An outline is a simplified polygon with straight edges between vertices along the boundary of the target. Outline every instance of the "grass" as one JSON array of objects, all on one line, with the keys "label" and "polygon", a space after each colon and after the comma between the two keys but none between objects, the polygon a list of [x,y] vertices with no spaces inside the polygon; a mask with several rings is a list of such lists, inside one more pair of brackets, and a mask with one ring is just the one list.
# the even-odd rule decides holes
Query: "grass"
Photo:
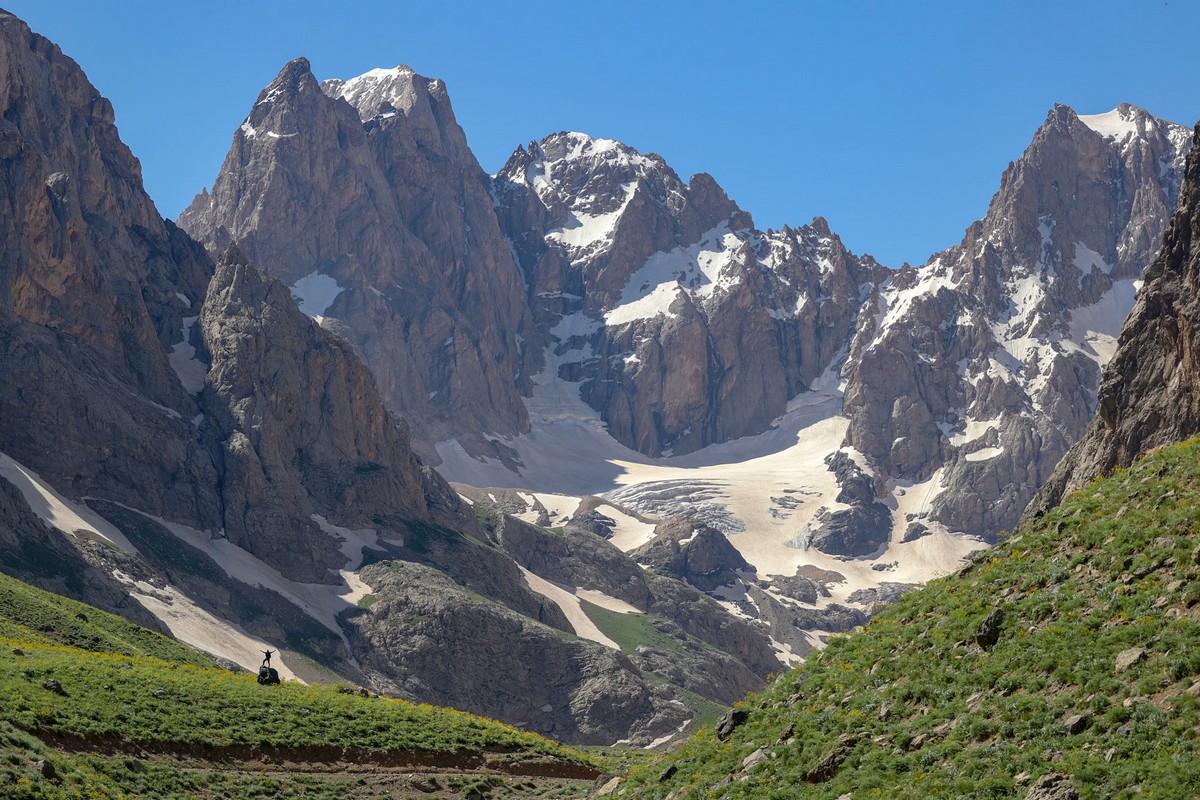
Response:
[{"label": "grass", "polygon": [[604,634],[618,644],[624,653],[632,653],[640,646],[648,646],[656,649],[682,653],[686,651],[680,641],[653,627],[651,616],[641,613],[626,613],[609,610],[581,599],[580,604],[583,611]]},{"label": "grass", "polygon": [[[516,728],[461,712],[361,694],[344,686],[310,686],[294,683],[262,688],[253,675],[214,668],[211,658],[112,615],[0,576],[0,796],[25,798],[110,797],[292,797],[327,798],[379,796],[370,779],[360,786],[356,774],[319,775],[287,772],[283,767],[256,773],[241,763],[255,754],[364,762],[429,757],[475,764],[483,753],[490,761],[593,765],[589,756]],[[559,783],[519,790],[520,778],[502,777],[473,787],[479,796],[579,796],[578,787]],[[195,755],[203,764],[185,763]],[[48,761],[50,778],[42,771]]]},{"label": "grass", "polygon": [[[460,712],[382,698],[364,698],[323,687],[289,683],[267,690],[257,684],[253,675],[141,657],[95,653],[64,647],[0,639],[0,647],[22,649],[23,656],[6,655],[0,662],[0,717],[21,729],[136,742],[204,743],[211,746],[252,745],[271,747],[335,746],[377,751],[425,751],[448,752],[494,748],[533,749],[564,758],[577,758],[571,751],[530,734]],[[65,694],[49,691],[42,686],[49,677],[59,681]]]},{"label": "grass", "polygon": [[164,636],[133,624],[120,617],[70,599],[37,589],[6,575],[0,574],[0,636],[32,643],[55,644],[100,652],[145,656],[200,666],[214,666],[212,658]]},{"label": "grass", "polygon": [[[1200,441],[1164,449],[1070,496],[1064,504],[958,573],[905,596],[874,619],[865,631],[833,640],[827,649],[744,703],[750,719],[725,742],[707,728],[669,756],[631,772],[621,797],[839,798],[1020,798],[1041,774],[1067,774],[1082,799],[1200,797],[1200,492]],[[986,652],[973,641],[977,627],[996,607],[1006,612],[998,644]],[[810,785],[803,778],[842,740],[846,757],[831,779]],[[1146,657],[1123,672],[1116,671],[1117,655],[1135,646],[1145,649]],[[767,758],[744,769],[742,762],[759,748]],[[1085,715],[1078,730],[1068,723],[1074,715]],[[670,764],[677,770],[670,778],[658,780]]]}]

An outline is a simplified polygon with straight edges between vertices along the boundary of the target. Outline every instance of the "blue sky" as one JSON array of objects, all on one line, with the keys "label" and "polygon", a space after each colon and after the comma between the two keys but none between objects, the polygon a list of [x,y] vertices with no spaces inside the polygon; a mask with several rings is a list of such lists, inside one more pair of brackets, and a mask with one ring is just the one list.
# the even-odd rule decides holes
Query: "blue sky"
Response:
[{"label": "blue sky", "polygon": [[889,266],[924,263],[929,254],[959,241],[966,226],[984,213],[1006,164],[1019,156],[1055,101],[1083,113],[1100,113],[1128,101],[1162,117],[1191,126],[1200,116],[1200,85],[1192,79],[1194,32],[1200,28],[1200,4],[1189,0],[959,2],[640,2],[375,2],[110,0],[0,0],[1,5],[62,46],[114,105],[122,136],[142,162],[146,185],[164,216],[175,217],[202,186],[211,185],[235,130],[264,86],[290,58],[307,55],[318,78],[347,77],[400,63],[446,81],[460,123],[485,170],[496,171],[516,146],[559,130],[580,130],[661,154],[683,177],[708,171],[762,228],[803,224],[822,214],[855,252],[870,252]]}]

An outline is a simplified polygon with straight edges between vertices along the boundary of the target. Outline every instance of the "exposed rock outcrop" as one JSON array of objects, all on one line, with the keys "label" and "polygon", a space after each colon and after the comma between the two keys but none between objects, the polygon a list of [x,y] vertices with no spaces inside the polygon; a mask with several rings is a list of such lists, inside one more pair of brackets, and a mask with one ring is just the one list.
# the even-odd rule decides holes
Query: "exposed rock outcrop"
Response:
[{"label": "exposed rock outcrop", "polygon": [[633,559],[659,573],[680,579],[704,592],[710,592],[738,581],[738,571],[748,571],[752,568],[721,532],[707,525],[694,524],[684,519],[659,525],[653,540],[629,552]]},{"label": "exposed rock outcrop", "polygon": [[557,739],[582,744],[603,744],[634,735],[642,744],[678,728],[690,713],[680,705],[670,703],[671,690],[649,685],[626,656],[617,651],[584,640],[569,641],[558,632],[466,592],[429,567],[398,562],[370,566],[362,571],[378,600],[352,621],[355,647],[378,688],[406,696],[492,716]]},{"label": "exposed rock outcrop", "polygon": [[284,285],[252,267],[236,247],[230,247],[218,262],[199,321],[204,354],[210,363],[201,400],[206,415],[202,427],[222,466],[223,531],[229,540],[298,580],[321,581],[346,563],[333,538],[313,519],[316,514],[331,523],[353,529],[403,530],[406,520],[462,522],[466,519],[447,484],[432,478],[433,498],[426,498],[425,476],[409,445],[406,432],[384,408],[371,376],[344,340],[321,329],[299,311]]},{"label": "exposed rock outcrop", "polygon": [[191,422],[198,410],[171,366],[168,354],[182,339],[183,319],[196,313],[211,267],[203,252],[171,223],[163,221],[142,189],[139,163],[119,139],[111,107],[68,56],[13,16],[0,11],[0,265],[0,450],[71,494],[110,498],[207,527],[219,520],[215,473]]}]

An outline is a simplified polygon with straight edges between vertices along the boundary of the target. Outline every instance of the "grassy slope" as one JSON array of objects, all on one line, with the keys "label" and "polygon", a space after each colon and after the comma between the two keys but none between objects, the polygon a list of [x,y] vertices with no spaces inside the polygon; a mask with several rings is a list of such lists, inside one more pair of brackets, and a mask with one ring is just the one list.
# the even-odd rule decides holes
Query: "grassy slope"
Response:
[{"label": "grassy slope", "polygon": [[0,636],[36,643],[63,645],[101,652],[148,656],[200,666],[214,666],[212,658],[157,633],[133,624],[120,617],[70,599],[37,589],[6,575],[0,574]]},{"label": "grassy slope", "polygon": [[[514,728],[459,712],[296,683],[261,688],[252,675],[213,669],[210,658],[109,614],[0,576],[0,788],[0,796],[7,797],[236,796],[348,797],[346,785],[314,775],[239,775],[235,762],[214,770],[211,765],[189,770],[152,759],[144,762],[129,756],[138,752],[199,753],[202,759],[240,758],[257,753],[303,760],[308,751],[323,759],[393,762],[411,753],[440,754],[465,763],[477,752],[502,753],[504,762],[585,763],[583,755]],[[81,740],[110,753],[66,753],[41,741]],[[50,761],[57,775],[49,780],[38,769],[40,761]],[[43,685],[50,678],[61,684],[61,693]],[[67,645],[85,644],[90,651]]]},{"label": "grassy slope", "polygon": [[[1024,797],[1030,784],[1046,772],[1069,775],[1081,798],[1194,798],[1200,795],[1200,507],[1200,439],[1160,451],[1070,497],[1059,508],[988,553],[973,566],[907,596],[873,620],[867,632],[834,640],[828,649],[741,706],[751,714],[725,743],[707,729],[673,754],[633,773],[620,792],[625,797],[839,798]],[[807,784],[804,776],[844,738],[849,755],[830,781]],[[973,640],[979,624],[996,607],[1007,614],[998,644],[986,653]],[[1117,655],[1133,647],[1145,648],[1146,658],[1120,673],[1115,667]],[[743,762],[761,747],[767,758],[745,769]],[[1076,734],[1069,731],[1072,716],[1085,715]],[[672,764],[678,771],[661,781]]]}]

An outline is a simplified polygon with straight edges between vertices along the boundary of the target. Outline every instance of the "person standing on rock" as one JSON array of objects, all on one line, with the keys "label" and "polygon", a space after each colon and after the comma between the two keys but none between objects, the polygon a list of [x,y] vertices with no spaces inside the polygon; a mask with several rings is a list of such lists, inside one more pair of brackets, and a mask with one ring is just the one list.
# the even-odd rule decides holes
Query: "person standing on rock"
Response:
[{"label": "person standing on rock", "polygon": [[261,651],[264,656],[262,667],[270,668],[271,664],[271,656],[276,651],[270,650]]}]

